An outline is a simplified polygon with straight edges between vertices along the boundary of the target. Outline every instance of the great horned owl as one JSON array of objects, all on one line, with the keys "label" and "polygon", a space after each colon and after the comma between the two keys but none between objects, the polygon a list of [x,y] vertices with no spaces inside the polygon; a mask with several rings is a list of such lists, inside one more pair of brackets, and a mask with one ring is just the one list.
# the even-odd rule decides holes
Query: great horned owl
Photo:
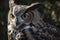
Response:
[{"label": "great horned owl", "polygon": [[[19,32],[25,29],[33,28],[35,27],[31,25],[40,26],[37,24],[41,23],[39,22],[40,20],[39,16],[40,18],[39,13],[37,10],[37,8],[41,7],[43,5],[39,3],[34,3],[30,5],[17,5],[12,2],[14,1],[10,2],[13,3],[12,6],[11,5],[10,3],[10,5],[11,7],[9,13],[8,14],[8,37],[9,37],[11,36],[13,40],[16,40],[16,35],[20,33]],[[13,4],[14,4],[14,5],[13,6]],[[13,34],[13,32],[14,32],[14,33]],[[9,38],[8,38],[8,39],[9,39]]]},{"label": "great horned owl", "polygon": [[[50,24],[47,25],[41,18],[40,16],[40,12],[38,12],[37,8],[42,7],[44,5],[39,3],[34,3],[30,5],[16,5],[16,4],[14,4],[14,2],[10,2],[13,3],[12,5],[10,4],[10,9],[8,14],[8,40],[44,40],[44,39],[46,40],[50,40],[53,37],[54,38],[54,36],[50,34],[47,31],[49,31],[49,30],[53,32],[58,32],[56,31],[56,28],[53,27],[53,26],[50,25]],[[47,35],[49,36],[47,37]],[[49,39],[48,37],[50,37]],[[26,38],[28,38],[26,39]],[[46,39],[45,39],[46,38]]]}]

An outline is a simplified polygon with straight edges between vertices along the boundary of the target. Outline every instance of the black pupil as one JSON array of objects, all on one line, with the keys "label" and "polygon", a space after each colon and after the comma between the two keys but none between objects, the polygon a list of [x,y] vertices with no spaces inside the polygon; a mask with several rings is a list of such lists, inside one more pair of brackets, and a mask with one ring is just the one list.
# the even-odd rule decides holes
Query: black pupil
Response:
[{"label": "black pupil", "polygon": [[26,14],[24,14],[25,19],[26,18]]},{"label": "black pupil", "polygon": [[26,17],[26,14],[24,14],[24,17]]},{"label": "black pupil", "polygon": [[11,14],[12,18],[14,18],[14,16],[15,15]]}]

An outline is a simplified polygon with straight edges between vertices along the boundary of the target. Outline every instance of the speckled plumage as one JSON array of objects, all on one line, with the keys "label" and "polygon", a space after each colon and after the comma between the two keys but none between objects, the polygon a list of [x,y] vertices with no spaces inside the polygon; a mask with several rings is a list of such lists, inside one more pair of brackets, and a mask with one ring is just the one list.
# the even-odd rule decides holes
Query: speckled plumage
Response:
[{"label": "speckled plumage", "polygon": [[[10,4],[10,9],[8,15],[8,40],[55,40],[55,35],[53,35],[58,33],[59,36],[60,34],[59,35],[60,31],[57,30],[59,29],[54,26],[44,22],[40,16],[40,12],[38,12],[37,8],[44,6],[43,5],[39,3],[34,3],[30,5],[17,5],[15,4],[11,6]],[[26,18],[25,19],[25,17],[26,17]]]}]

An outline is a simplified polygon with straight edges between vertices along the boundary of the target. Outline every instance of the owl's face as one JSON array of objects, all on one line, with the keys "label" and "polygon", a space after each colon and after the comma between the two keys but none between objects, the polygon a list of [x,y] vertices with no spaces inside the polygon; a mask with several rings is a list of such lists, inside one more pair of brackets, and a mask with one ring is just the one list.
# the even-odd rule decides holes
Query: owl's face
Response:
[{"label": "owl's face", "polygon": [[18,5],[16,6],[14,6],[12,10],[12,13],[10,15],[10,24],[15,25],[13,26],[18,27],[24,25],[29,25],[31,22],[33,18],[33,13],[30,11],[25,13],[26,9],[26,8],[22,6],[22,7]]},{"label": "owl's face", "polygon": [[[14,27],[18,28],[24,26],[24,25],[28,25],[34,21],[36,19],[38,19],[34,17],[37,17],[37,13],[39,16],[38,12],[35,11],[36,8],[40,7],[41,4],[37,3],[34,4],[30,5],[31,6],[21,5],[15,5],[11,8],[13,9],[10,9],[10,11],[8,15],[8,21],[10,24],[11,25]],[[38,20],[36,20],[36,21],[37,21]]]}]

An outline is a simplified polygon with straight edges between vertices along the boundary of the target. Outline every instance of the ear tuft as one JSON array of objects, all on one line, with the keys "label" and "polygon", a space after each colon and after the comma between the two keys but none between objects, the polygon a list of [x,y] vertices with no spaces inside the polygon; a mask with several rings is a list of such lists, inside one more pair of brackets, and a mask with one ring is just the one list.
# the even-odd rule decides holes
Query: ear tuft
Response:
[{"label": "ear tuft", "polygon": [[35,10],[35,9],[45,6],[41,3],[37,2],[32,4],[31,5],[26,7],[27,8],[26,12],[30,10]]},{"label": "ear tuft", "polygon": [[12,8],[14,5],[14,0],[9,0],[9,8]]}]

